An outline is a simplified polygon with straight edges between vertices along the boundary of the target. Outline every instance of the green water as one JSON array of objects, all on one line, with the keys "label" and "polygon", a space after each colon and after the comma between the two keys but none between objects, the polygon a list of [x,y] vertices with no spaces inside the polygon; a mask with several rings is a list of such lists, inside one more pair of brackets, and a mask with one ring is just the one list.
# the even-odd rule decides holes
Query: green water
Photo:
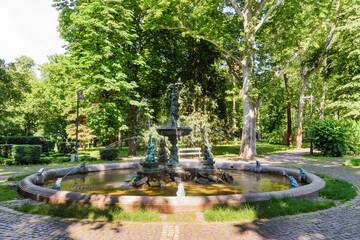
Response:
[{"label": "green water", "polygon": [[[176,196],[177,187],[177,183],[169,183],[161,187],[143,188],[138,189],[126,187],[125,180],[130,180],[132,175],[136,175],[136,170],[133,169],[129,170],[118,170],[106,171],[83,174],[68,175],[61,183],[61,190],[75,192],[96,194],[119,195],[153,196]],[[222,195],[265,192],[276,191],[289,189],[290,185],[289,178],[280,176],[261,173],[248,172],[240,171],[228,171],[235,178],[233,183],[218,184],[214,183],[201,185],[193,182],[184,183],[184,186],[187,196],[199,196]],[[48,181],[45,186],[51,188],[53,181]]]}]

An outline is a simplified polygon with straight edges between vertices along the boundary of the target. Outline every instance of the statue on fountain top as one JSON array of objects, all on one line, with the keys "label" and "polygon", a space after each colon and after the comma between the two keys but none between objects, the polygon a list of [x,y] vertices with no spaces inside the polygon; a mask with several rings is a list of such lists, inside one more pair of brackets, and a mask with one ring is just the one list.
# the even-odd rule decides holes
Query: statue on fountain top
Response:
[{"label": "statue on fountain top", "polygon": [[171,101],[170,114],[171,126],[173,127],[177,127],[177,122],[179,118],[178,110],[179,106],[178,99],[179,99],[179,95],[175,92],[175,88],[174,90],[168,97]]},{"label": "statue on fountain top", "polygon": [[155,156],[154,149],[156,143],[156,139],[154,138],[151,139],[151,135],[150,134],[149,139],[147,147],[148,148],[145,159],[148,162],[156,162]]}]

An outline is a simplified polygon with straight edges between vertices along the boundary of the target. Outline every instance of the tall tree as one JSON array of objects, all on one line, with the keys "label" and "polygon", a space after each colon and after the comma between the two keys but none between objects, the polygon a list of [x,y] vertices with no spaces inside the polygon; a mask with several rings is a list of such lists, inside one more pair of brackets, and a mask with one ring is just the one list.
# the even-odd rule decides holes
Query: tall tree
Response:
[{"label": "tall tree", "polygon": [[359,94],[360,88],[360,50],[359,46],[360,32],[360,2],[345,1],[344,5],[345,5],[343,14],[341,16],[339,26],[333,43],[329,51],[329,55],[327,59],[327,67],[328,89],[327,93],[328,103],[326,108],[330,113],[334,115],[338,113],[341,117],[345,117],[360,120],[360,98]]},{"label": "tall tree", "polygon": [[215,0],[203,1],[170,1],[146,0],[144,6],[149,14],[147,20],[153,27],[175,28],[180,29],[196,38],[204,39],[212,43],[221,49],[226,56],[230,57],[241,66],[243,79],[242,85],[243,89],[243,120],[242,139],[240,151],[240,157],[251,157],[256,155],[256,113],[262,98],[258,90],[254,75],[254,71],[255,65],[254,60],[257,49],[256,46],[256,41],[262,27],[282,0],[270,1],[263,0],[258,2],[249,0],[241,1],[230,0],[226,1]]},{"label": "tall tree", "polygon": [[74,92],[82,89],[89,104],[86,110],[88,126],[95,130],[96,135],[108,139],[116,134],[119,130],[126,129],[135,121],[128,121],[129,113],[135,112],[133,106],[137,104],[138,95],[136,91],[138,77],[137,73],[140,66],[144,63],[141,56],[141,39],[139,29],[141,22],[141,12],[136,1],[109,0],[105,1],[97,0],[54,0],[54,5],[60,12],[60,28],[61,36],[69,43],[67,47],[71,56],[71,62],[76,65],[74,76]]}]

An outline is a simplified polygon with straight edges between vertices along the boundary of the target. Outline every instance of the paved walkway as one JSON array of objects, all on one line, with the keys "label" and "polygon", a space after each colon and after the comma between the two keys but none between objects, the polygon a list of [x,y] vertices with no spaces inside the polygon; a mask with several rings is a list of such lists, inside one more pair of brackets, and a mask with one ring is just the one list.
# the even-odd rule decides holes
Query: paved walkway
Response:
[{"label": "paved walkway", "polygon": [[[122,239],[200,239],[295,239],[299,240],[312,239],[360,239],[360,196],[358,195],[355,199],[337,207],[312,213],[250,221],[205,223],[202,213],[197,213],[192,216],[185,214],[181,216],[184,221],[172,222],[171,215],[162,215],[163,222],[146,223],[138,222],[113,222],[67,219],[44,216],[24,214],[0,205],[0,239]],[[316,160],[301,158],[307,150],[298,150],[274,155],[259,159],[263,165],[279,165],[290,168],[302,166],[306,170],[310,172],[317,172],[347,180],[360,187],[360,168],[353,168],[341,166],[343,159],[329,160]],[[0,181],[20,170],[24,172],[35,172],[33,168],[19,169],[0,168]],[[224,161],[220,159],[216,161]]]}]

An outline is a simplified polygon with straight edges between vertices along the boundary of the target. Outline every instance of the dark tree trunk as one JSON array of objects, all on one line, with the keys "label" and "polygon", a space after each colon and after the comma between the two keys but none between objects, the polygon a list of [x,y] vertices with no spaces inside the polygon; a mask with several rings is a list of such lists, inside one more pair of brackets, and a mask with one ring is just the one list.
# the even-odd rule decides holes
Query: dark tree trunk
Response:
[{"label": "dark tree trunk", "polygon": [[135,138],[130,138],[128,141],[129,145],[129,149],[128,154],[130,156],[136,156],[136,138],[134,137]]},{"label": "dark tree trunk", "polygon": [[287,93],[287,145],[290,147],[292,147],[292,127],[291,110],[291,103],[289,97],[290,92],[289,88],[288,81],[287,73],[285,72],[283,75],[286,89]]}]

